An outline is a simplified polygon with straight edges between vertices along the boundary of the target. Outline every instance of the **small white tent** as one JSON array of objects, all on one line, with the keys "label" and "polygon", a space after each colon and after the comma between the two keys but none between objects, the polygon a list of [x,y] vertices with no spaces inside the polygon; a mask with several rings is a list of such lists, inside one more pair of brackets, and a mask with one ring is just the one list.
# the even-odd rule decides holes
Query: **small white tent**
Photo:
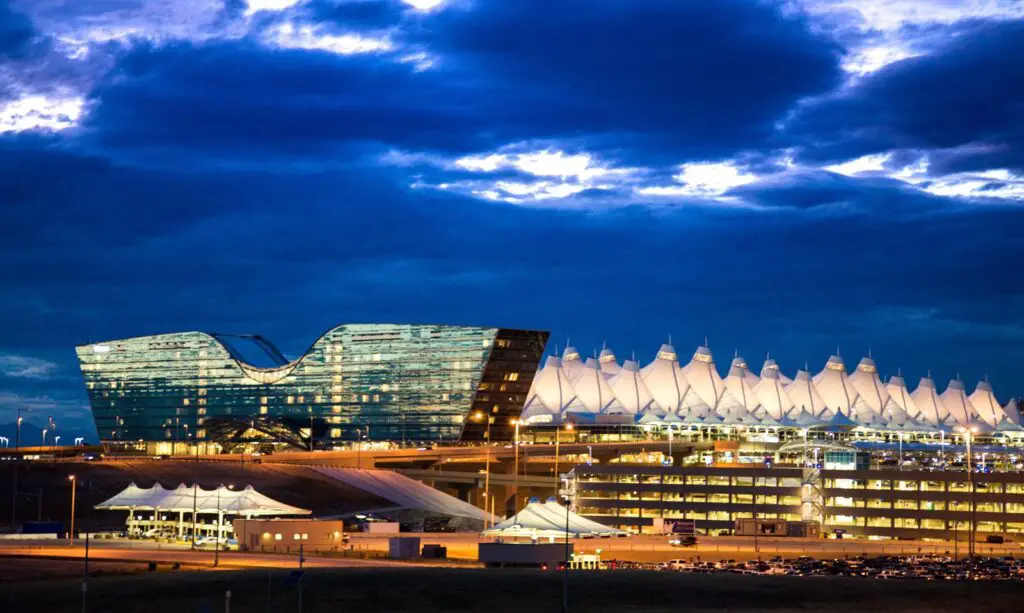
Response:
[{"label": "small white tent", "polygon": [[552,499],[543,504],[536,498],[532,498],[524,508],[511,517],[489,529],[482,532],[483,536],[514,538],[518,537],[531,538],[553,538],[578,537],[601,537],[626,535],[626,532],[605,526],[569,511]]}]

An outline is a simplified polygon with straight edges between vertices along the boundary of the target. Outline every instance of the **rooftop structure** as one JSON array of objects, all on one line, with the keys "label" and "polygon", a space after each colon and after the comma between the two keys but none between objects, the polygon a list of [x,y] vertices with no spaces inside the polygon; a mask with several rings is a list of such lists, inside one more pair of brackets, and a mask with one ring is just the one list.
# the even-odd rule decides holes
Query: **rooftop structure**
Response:
[{"label": "rooftop structure", "polygon": [[[979,433],[1022,431],[1016,402],[1001,406],[987,381],[981,382],[969,397],[961,380],[955,378],[940,395],[931,377],[925,377],[912,393],[899,374],[884,382],[872,357],[863,358],[850,375],[841,356],[831,355],[819,373],[813,376],[806,369],[797,371],[792,379],[787,378],[773,359],[766,359],[759,376],[752,373],[744,359],[736,355],[724,380],[718,372],[712,352],[707,346],[699,346],[686,364],[681,366],[674,346],[662,344],[653,361],[643,366],[629,359],[620,366],[611,350],[604,348],[599,361],[592,360],[569,369],[555,356],[549,357],[530,388],[522,421],[527,424],[558,423],[564,420],[586,420],[596,415],[622,415],[626,421],[645,426],[671,425],[798,427],[825,426],[925,432],[970,428]],[[575,348],[565,350],[577,356]]]}]

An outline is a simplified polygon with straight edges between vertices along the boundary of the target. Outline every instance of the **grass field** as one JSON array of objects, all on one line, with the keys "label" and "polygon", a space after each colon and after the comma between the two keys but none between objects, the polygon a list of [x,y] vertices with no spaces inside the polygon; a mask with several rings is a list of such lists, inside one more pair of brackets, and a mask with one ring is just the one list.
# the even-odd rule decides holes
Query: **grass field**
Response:
[{"label": "grass field", "polygon": [[[889,581],[864,579],[763,577],[618,571],[579,573],[570,575],[570,611],[604,613],[721,610],[736,611],[900,611],[1020,611],[1024,602],[1024,585],[1017,582],[987,582],[957,583]],[[303,578],[304,613],[322,612],[479,611],[490,613],[557,612],[561,605],[561,574],[553,571],[414,569],[375,569],[313,570]],[[224,611],[224,592],[232,590],[231,613],[297,611],[297,589],[285,585],[285,570],[283,571],[162,572],[100,577],[90,580],[89,611],[102,612],[180,613]],[[47,581],[24,581],[5,584],[0,591],[0,611],[80,611],[80,579],[60,578]]]}]

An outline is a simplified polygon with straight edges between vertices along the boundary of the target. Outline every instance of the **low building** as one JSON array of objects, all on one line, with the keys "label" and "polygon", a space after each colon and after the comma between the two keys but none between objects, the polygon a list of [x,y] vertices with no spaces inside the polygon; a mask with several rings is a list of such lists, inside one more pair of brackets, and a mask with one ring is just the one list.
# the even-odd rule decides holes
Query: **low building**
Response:
[{"label": "low building", "polygon": [[296,552],[300,547],[309,551],[334,551],[343,549],[349,538],[344,531],[344,523],[340,520],[322,520],[304,518],[300,519],[236,519],[232,524],[241,551],[273,552]]}]

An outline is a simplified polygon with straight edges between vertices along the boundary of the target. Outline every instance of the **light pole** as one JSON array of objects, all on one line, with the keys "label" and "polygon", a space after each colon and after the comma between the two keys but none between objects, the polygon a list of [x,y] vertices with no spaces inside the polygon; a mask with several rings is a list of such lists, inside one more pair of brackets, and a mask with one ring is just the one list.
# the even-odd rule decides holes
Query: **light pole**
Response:
[{"label": "light pole", "polygon": [[511,421],[514,427],[514,501],[514,512],[518,513],[518,498],[519,476],[519,444],[520,422],[519,418],[513,418]]},{"label": "light pole", "polygon": [[[559,453],[560,435],[561,427],[555,429],[555,453],[554,476],[554,487],[556,499],[558,495],[559,477]],[[573,426],[572,422],[566,422],[565,426],[565,430],[570,432],[573,431]]]},{"label": "light pole", "polygon": [[[215,539],[215,554],[213,566],[217,567],[219,563],[219,548],[222,531],[222,522],[220,500],[221,489],[225,487],[223,484],[218,484],[216,495],[217,505],[217,527]],[[227,488],[231,489],[232,485],[228,485]]]},{"label": "light pole", "polygon": [[973,576],[975,543],[976,511],[976,504],[972,462],[972,441],[975,431],[974,427],[964,428],[961,429],[964,434],[966,443],[967,459],[968,482],[970,493],[970,519],[968,535],[969,535],[969,563],[968,570],[969,576]]},{"label": "light pole", "polygon": [[46,437],[48,432],[48,428],[43,428],[42,431],[42,446],[45,447],[46,445]]},{"label": "light pole", "polygon": [[[490,513],[489,508],[493,509],[493,505],[491,501],[489,487],[490,463],[491,454],[490,449],[490,440],[491,426],[494,422],[494,416],[486,415],[481,411],[474,412],[474,420],[479,422],[486,419],[485,442],[485,474],[484,497],[484,508],[485,512]],[[489,527],[491,518],[492,517],[488,516],[485,520],[485,527]]]},{"label": "light pole", "polygon": [[54,441],[54,446],[59,446],[59,441],[61,437],[60,435],[56,435],[54,438],[55,442]]},{"label": "light pole", "polygon": [[[11,529],[14,530],[16,525],[16,509],[18,489],[18,470],[19,466],[17,457],[14,462],[13,471],[12,505],[11,518]],[[20,430],[23,419],[21,415],[22,408],[17,408],[18,414],[16,422],[16,451],[20,452]]]},{"label": "light pole", "polygon": [[313,414],[311,406],[308,410],[310,423],[310,428],[309,451],[311,452],[314,450],[313,419]]},{"label": "light pole", "polygon": [[76,478],[74,474],[67,476],[71,483],[71,509],[70,520],[69,541],[69,545],[73,546],[74,540],[75,509],[76,491]]}]

